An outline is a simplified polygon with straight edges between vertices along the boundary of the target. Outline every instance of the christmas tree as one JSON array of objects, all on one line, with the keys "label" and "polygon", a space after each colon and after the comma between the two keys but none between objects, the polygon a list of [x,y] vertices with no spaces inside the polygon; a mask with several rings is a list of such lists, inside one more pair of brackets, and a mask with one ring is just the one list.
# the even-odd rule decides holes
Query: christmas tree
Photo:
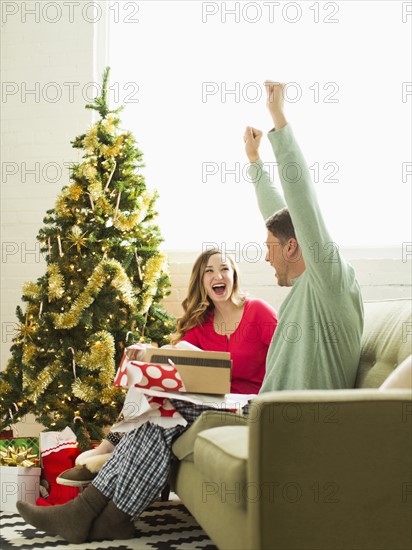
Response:
[{"label": "christmas tree", "polygon": [[120,130],[119,109],[109,110],[107,98],[109,68],[103,75],[102,94],[85,107],[97,111],[99,119],[85,134],[77,137],[71,145],[84,151],[81,163],[72,165],[70,185],[64,187],[58,197],[54,209],[48,210],[37,238],[47,262],[47,272],[35,282],[28,282],[24,285],[22,298],[26,305],[25,310],[17,306],[19,326],[11,348],[11,357],[5,369],[0,375],[0,428],[10,426],[28,413],[34,413],[38,421],[48,429],[60,430],[69,425],[77,435],[81,448],[87,448],[90,440],[103,438],[102,427],[110,425],[116,420],[124,399],[123,391],[112,385],[116,369],[125,347],[137,342],[151,342],[160,346],[168,341],[168,336],[175,328],[174,319],[162,309],[160,302],[169,292],[170,285],[165,256],[158,248],[162,240],[158,226],[154,223],[157,194],[148,190],[142,172],[142,155],[132,134]]}]

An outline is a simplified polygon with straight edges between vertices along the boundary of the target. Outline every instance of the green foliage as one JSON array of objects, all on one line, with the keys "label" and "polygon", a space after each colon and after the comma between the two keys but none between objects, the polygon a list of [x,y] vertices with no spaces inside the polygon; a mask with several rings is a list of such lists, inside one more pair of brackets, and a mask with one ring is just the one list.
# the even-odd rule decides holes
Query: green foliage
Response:
[{"label": "green foliage", "polygon": [[30,411],[47,429],[60,430],[69,425],[75,432],[83,449],[87,447],[89,438],[98,439],[103,436],[102,428],[114,422],[121,408],[124,396],[123,390],[112,386],[114,374],[126,346],[139,342],[167,343],[168,337],[175,329],[174,319],[162,309],[161,300],[171,291],[165,256],[158,250],[163,238],[155,222],[157,193],[148,191],[141,169],[143,156],[132,134],[120,130],[119,110],[110,110],[107,101],[109,68],[103,74],[102,95],[85,107],[97,111],[101,117],[86,133],[76,137],[71,145],[84,151],[82,162],[71,167],[71,183],[63,188],[53,209],[48,210],[38,236],[47,264],[47,272],[34,283],[25,283],[22,298],[26,305],[25,312],[19,306],[16,311],[19,327],[11,348],[11,356],[6,369],[0,375],[0,427],[9,426]]}]

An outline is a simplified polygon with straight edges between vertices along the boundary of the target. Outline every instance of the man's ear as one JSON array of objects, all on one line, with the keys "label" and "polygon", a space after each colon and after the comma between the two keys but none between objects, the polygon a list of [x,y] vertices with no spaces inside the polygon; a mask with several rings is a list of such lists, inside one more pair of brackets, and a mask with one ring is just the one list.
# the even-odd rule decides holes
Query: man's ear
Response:
[{"label": "man's ear", "polygon": [[299,250],[299,246],[296,239],[292,238],[290,238],[287,243],[287,246],[286,251],[288,260],[296,260],[296,255],[299,254],[300,256]]}]

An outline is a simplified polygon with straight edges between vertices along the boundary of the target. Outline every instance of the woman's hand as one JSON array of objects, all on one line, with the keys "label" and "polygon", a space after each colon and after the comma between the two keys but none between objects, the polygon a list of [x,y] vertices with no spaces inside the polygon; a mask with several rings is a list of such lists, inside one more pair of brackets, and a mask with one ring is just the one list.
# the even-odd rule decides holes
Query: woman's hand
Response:
[{"label": "woman's hand", "polygon": [[244,136],[245,148],[246,154],[250,163],[255,162],[260,159],[259,153],[259,149],[260,143],[263,133],[259,130],[255,128],[248,126],[245,131]]}]

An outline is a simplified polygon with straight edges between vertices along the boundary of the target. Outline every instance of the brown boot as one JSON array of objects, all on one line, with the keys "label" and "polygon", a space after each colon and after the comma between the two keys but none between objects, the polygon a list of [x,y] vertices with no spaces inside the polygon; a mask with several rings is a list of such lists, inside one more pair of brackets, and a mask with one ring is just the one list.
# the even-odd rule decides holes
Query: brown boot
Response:
[{"label": "brown boot", "polygon": [[115,506],[114,502],[110,500],[102,512],[94,521],[89,532],[88,541],[92,541],[115,540],[119,539],[123,540],[137,537],[132,517],[125,513]]},{"label": "brown boot", "polygon": [[106,497],[91,484],[86,490],[77,497],[65,504],[47,507],[36,506],[19,500],[16,504],[18,511],[25,521],[38,529],[50,534],[62,536],[66,540],[71,543],[76,544],[86,541],[93,521],[102,511],[108,502],[108,498]]},{"label": "brown boot", "polygon": [[93,480],[96,477],[97,473],[93,473],[84,466],[76,466],[62,472],[56,479],[57,483],[62,485],[74,487],[87,487]]}]

